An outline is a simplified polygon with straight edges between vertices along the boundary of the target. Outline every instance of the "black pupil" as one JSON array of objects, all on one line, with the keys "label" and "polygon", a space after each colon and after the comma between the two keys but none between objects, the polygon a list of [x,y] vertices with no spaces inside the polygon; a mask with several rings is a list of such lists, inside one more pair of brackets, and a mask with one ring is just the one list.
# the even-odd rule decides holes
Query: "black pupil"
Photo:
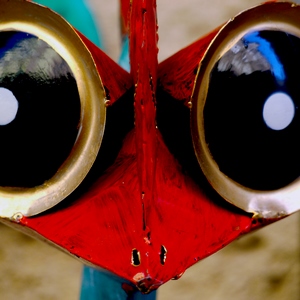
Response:
[{"label": "black pupil", "polygon": [[209,88],[204,110],[204,126],[206,141],[212,156],[223,173],[242,185],[257,190],[275,190],[283,187],[294,181],[300,174],[300,120],[299,116],[300,92],[300,82],[298,74],[300,69],[300,42],[299,38],[287,33],[278,31],[261,31],[248,33],[230,50],[219,60],[212,71]]},{"label": "black pupil", "polygon": [[0,33],[0,186],[23,187],[32,187],[40,185],[52,177],[70,154],[78,134],[78,126],[80,119],[80,100],[76,82],[70,68],[57,52],[46,43],[35,36],[21,32],[9,31]]}]

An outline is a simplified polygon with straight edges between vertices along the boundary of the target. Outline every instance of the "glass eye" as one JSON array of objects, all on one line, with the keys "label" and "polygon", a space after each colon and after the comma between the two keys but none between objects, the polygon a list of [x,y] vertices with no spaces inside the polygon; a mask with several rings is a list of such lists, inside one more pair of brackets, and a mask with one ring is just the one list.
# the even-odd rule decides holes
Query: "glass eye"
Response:
[{"label": "glass eye", "polygon": [[81,183],[89,172],[97,157],[104,134],[106,112],[105,103],[105,92],[93,56],[75,30],[58,15],[43,7],[27,1],[7,1],[1,5],[0,18],[0,179],[0,218],[13,218],[14,214],[30,216],[40,213],[52,207],[70,195]]},{"label": "glass eye", "polygon": [[300,68],[300,39],[288,33],[277,31],[260,31],[248,33],[220,58],[211,72],[209,88],[203,114],[204,121],[205,139],[212,156],[223,173],[235,181],[246,187],[257,190],[275,190],[283,187],[294,181],[300,174],[300,145],[299,141],[300,125],[299,109],[300,99],[300,88],[297,75]]},{"label": "glass eye", "polygon": [[246,211],[265,218],[275,218],[300,210],[300,154],[300,118],[299,114],[300,96],[300,88],[298,74],[300,67],[300,39],[299,6],[276,2],[260,5],[242,13],[222,27],[208,48],[200,64],[194,91],[191,113],[191,124],[193,144],[198,162],[208,181],[223,198]]},{"label": "glass eye", "polygon": [[80,98],[75,78],[70,68],[64,59],[44,41],[28,33],[11,31],[0,32],[0,137],[1,141],[0,154],[0,163],[1,167],[0,178],[0,185],[14,187],[32,187],[40,185],[52,177],[70,154],[78,134],[80,118]]}]

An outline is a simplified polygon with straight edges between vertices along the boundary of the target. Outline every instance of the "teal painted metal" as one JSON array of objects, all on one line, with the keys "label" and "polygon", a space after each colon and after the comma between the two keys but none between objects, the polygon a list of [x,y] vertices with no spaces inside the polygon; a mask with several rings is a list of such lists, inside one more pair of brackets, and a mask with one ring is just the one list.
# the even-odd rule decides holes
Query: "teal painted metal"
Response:
[{"label": "teal painted metal", "polygon": [[97,25],[94,19],[93,14],[85,0],[65,0],[61,1],[47,0],[33,0],[35,2],[48,7],[62,16],[73,26],[88,38],[99,47],[103,49],[103,42],[102,44],[101,34]]},{"label": "teal painted metal", "polygon": [[120,57],[118,62],[121,67],[127,71],[130,72],[130,68],[129,53],[129,39],[127,35],[126,34],[123,38],[122,43],[122,47]]},{"label": "teal painted metal", "polygon": [[134,291],[132,294],[128,295],[127,294],[122,287],[122,283],[126,283],[134,288],[134,286],[120,278],[105,271],[97,270],[93,268],[85,266],[83,270],[82,277],[82,285],[80,297],[80,300],[156,300],[156,290],[147,295],[143,295],[138,291]]}]

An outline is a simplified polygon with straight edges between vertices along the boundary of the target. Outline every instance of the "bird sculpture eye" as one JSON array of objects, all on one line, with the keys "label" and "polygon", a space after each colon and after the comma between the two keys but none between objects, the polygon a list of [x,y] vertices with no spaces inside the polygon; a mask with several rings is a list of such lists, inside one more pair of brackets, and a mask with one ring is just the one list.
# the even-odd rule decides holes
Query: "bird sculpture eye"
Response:
[{"label": "bird sculpture eye", "polygon": [[276,190],[293,182],[300,174],[300,145],[299,141],[300,127],[299,107],[300,103],[300,86],[298,73],[300,69],[300,39],[296,36],[279,31],[264,30],[251,32],[243,36],[230,50],[223,54],[211,71],[208,91],[203,112],[205,139],[212,157],[217,164],[221,172],[243,186],[256,190]]},{"label": "bird sculpture eye", "polygon": [[99,66],[106,59],[104,54],[87,40],[60,16],[41,6],[25,1],[1,3],[0,18],[0,179],[0,217],[15,218],[15,216],[33,216],[51,208],[72,194],[83,181],[91,169],[98,155],[102,143],[106,121],[106,94],[101,76],[102,70]]},{"label": "bird sculpture eye", "polygon": [[70,68],[64,59],[52,48],[45,42],[33,35],[22,32],[12,31],[5,31],[0,33],[0,138],[1,142],[0,153],[0,163],[1,167],[0,178],[0,186],[21,187],[33,187],[41,184],[52,177],[63,163],[70,153],[75,142],[79,130],[78,126],[80,119],[80,99],[76,82]]}]

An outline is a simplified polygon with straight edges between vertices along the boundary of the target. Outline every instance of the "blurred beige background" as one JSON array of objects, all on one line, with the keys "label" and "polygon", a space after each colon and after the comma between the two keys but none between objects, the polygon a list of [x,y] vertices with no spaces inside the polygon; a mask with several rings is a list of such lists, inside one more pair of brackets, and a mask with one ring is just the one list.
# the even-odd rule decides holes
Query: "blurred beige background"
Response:
[{"label": "blurred beige background", "polygon": [[[300,300],[300,212],[283,220],[242,238],[189,269],[180,280],[169,282],[159,289],[158,300],[196,300],[227,300],[231,299],[256,300]],[[0,227],[0,300],[14,300],[18,298],[25,300],[46,300],[60,299],[69,300],[78,299],[80,285],[81,263],[61,252],[41,242],[32,239],[1,224]],[[184,0],[157,0],[158,6],[160,61],[174,53],[224,22],[239,12],[261,2],[256,0]],[[118,1],[88,0],[94,10],[101,28],[105,45],[105,50],[114,60],[118,59],[120,44],[118,22]]]}]

